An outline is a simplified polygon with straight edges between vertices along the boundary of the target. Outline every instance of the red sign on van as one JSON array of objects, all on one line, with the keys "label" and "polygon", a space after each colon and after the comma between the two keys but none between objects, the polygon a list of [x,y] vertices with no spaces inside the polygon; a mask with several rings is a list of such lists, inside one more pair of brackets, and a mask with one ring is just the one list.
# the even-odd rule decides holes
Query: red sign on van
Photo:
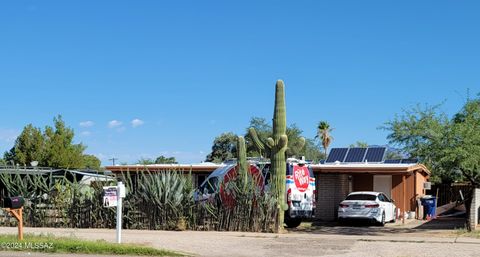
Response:
[{"label": "red sign on van", "polygon": [[308,188],[310,180],[309,171],[307,166],[304,166],[294,165],[293,170],[293,176],[294,182],[297,188],[300,192],[305,192]]}]

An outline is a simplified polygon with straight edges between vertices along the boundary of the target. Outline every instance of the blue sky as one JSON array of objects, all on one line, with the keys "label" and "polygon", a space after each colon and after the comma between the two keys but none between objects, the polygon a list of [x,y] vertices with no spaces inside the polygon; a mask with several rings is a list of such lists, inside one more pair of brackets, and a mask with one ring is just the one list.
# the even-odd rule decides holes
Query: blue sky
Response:
[{"label": "blue sky", "polygon": [[479,1],[169,1],[38,1],[8,1],[0,3],[0,85],[1,91],[0,152],[11,148],[15,137],[28,122],[40,127],[51,124],[54,116],[60,113],[76,133],[76,142],[82,142],[88,146],[87,152],[99,156],[105,165],[113,155],[122,162],[132,163],[142,157],[151,158],[160,155],[174,156],[182,162],[201,162],[209,151],[214,137],[225,131],[243,133],[252,115],[271,119],[273,112],[274,83],[278,78],[286,81],[287,123],[297,123],[307,137],[313,137],[319,120],[328,120],[335,129],[333,147],[344,146],[360,140],[373,144],[385,144],[387,132],[376,129],[397,113],[417,103],[437,104],[446,100],[442,108],[449,114],[456,112],[464,102],[469,88],[472,93],[480,92]]}]

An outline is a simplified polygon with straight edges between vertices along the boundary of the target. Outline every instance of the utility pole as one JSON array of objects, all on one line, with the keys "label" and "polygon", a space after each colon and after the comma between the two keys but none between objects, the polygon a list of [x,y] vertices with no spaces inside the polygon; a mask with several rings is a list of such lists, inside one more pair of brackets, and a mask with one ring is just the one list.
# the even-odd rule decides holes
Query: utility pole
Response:
[{"label": "utility pole", "polygon": [[111,161],[112,161],[113,164],[111,165],[115,166],[115,161],[119,159],[114,157],[108,160]]}]

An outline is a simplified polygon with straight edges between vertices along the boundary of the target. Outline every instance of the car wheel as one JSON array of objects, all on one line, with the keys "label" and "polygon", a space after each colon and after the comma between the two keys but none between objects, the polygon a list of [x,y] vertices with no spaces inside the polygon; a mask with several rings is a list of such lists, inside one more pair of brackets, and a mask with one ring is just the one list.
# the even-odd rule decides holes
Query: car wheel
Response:
[{"label": "car wheel", "polygon": [[294,219],[287,219],[285,220],[285,224],[286,224],[288,228],[294,228],[298,227],[301,223],[302,220],[297,218],[292,218]]},{"label": "car wheel", "polygon": [[385,212],[382,212],[382,216],[381,221],[379,225],[381,226],[385,226]]}]

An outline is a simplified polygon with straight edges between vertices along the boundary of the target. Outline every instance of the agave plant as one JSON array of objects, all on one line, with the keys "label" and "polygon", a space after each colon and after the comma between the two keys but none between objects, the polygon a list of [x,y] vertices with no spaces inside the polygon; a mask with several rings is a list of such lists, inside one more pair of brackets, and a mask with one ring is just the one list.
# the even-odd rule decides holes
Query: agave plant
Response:
[{"label": "agave plant", "polygon": [[175,227],[178,220],[183,217],[184,207],[184,201],[185,197],[184,192],[184,188],[186,184],[186,177],[176,172],[164,172],[158,173],[142,172],[139,178],[138,185],[138,191],[139,197],[143,198],[144,201],[151,204],[155,210],[162,216],[161,220],[165,221],[166,224],[161,224],[161,227],[166,227],[170,228]]}]

